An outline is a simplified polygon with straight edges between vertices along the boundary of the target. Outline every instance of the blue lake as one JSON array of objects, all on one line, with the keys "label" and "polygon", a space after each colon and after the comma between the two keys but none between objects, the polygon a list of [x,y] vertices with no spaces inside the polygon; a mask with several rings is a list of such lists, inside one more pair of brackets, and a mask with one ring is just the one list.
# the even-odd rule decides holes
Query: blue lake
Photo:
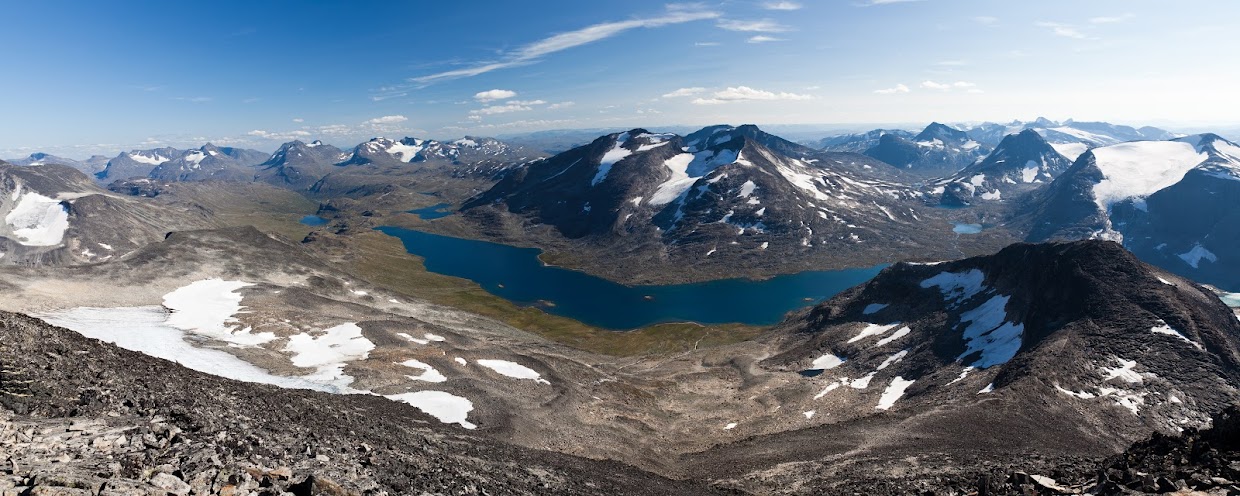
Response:
[{"label": "blue lake", "polygon": [[325,219],[316,215],[306,215],[301,218],[299,222],[302,224],[309,226],[320,226],[325,225],[328,221]]},{"label": "blue lake", "polygon": [[983,226],[980,224],[956,223],[953,228],[953,232],[959,234],[977,234],[982,232]]},{"label": "blue lake", "polygon": [[417,215],[424,220],[431,220],[449,216],[455,212],[451,208],[452,205],[447,203],[440,203],[432,206],[408,211],[408,213],[412,213]]},{"label": "blue lake", "polygon": [[549,313],[574,319],[589,325],[608,329],[625,330],[666,322],[696,322],[705,324],[738,323],[753,325],[768,325],[778,323],[787,312],[822,301],[873,277],[885,266],[831,271],[810,271],[762,280],[730,279],[680,285],[626,286],[581,272],[543,264],[538,258],[540,250],[444,236],[395,227],[379,227],[380,231],[401,239],[407,251],[425,259],[425,266],[431,272],[469,279],[491,293],[523,306],[537,306]]}]

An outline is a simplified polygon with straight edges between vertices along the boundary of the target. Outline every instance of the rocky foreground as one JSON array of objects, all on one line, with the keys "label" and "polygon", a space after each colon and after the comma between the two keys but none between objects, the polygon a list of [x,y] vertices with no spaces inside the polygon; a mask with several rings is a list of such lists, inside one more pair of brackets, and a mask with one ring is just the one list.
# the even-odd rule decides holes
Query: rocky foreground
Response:
[{"label": "rocky foreground", "polygon": [[0,312],[0,494],[62,495],[199,494],[249,495],[314,494],[716,494],[706,485],[671,480],[620,464],[515,447],[447,428],[409,406],[370,395],[344,396],[236,382],[196,372],[165,361],[118,348],[18,314]]},{"label": "rocky foreground", "polygon": [[[341,396],[241,383],[194,372],[164,361],[123,350],[18,314],[2,313],[0,322],[0,495],[96,495],[469,494],[718,494],[724,490],[705,483],[674,481],[619,464],[514,447],[441,427],[410,407],[373,396]],[[851,494],[1124,494],[1147,493],[1240,494],[1240,409],[1232,408],[1216,418],[1214,428],[1201,431],[1187,429],[1181,437],[1158,435],[1104,461],[1032,458],[1022,465],[979,463],[975,468],[933,480],[922,477],[878,479],[873,474],[841,473]]]}]

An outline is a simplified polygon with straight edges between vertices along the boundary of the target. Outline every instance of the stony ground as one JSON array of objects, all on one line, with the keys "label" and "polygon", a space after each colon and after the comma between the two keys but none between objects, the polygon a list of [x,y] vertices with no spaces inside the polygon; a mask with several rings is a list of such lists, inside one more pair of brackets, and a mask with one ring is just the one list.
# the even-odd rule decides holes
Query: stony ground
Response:
[{"label": "stony ground", "polygon": [[673,481],[620,464],[516,447],[457,432],[403,404],[368,395],[343,396],[235,382],[187,370],[169,362],[122,350],[18,314],[0,313],[0,457],[5,459],[0,486],[2,494],[530,494],[705,494],[718,492],[699,484]]}]

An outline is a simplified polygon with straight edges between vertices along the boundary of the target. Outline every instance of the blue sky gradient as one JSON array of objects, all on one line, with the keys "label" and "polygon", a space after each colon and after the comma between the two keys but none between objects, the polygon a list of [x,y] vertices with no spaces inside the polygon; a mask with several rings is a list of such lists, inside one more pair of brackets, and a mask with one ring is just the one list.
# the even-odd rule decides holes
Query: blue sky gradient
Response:
[{"label": "blue sky gradient", "polygon": [[1240,1],[1151,2],[1118,0],[1005,2],[973,0],[725,1],[672,4],[654,1],[422,2],[74,2],[54,1],[7,3],[0,43],[7,73],[0,81],[0,157],[16,157],[38,150],[75,157],[157,146],[197,146],[206,141],[269,150],[293,138],[349,146],[374,136],[452,138],[464,135],[500,135],[547,129],[652,127],[722,123],[866,125],[1047,118],[1174,126],[1228,126],[1238,122],[1240,69],[1231,56],[1240,44]]}]

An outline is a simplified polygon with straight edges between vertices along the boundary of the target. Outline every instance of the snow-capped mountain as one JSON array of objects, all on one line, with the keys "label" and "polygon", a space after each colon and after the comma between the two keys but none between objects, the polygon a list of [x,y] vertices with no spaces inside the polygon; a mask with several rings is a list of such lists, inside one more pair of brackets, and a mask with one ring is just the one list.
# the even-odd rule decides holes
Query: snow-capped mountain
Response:
[{"label": "snow-capped mountain", "polygon": [[350,156],[341,162],[342,166],[362,165],[395,166],[412,163],[426,163],[430,165],[455,165],[459,174],[492,174],[511,164],[542,156],[538,153],[491,138],[468,136],[451,142],[444,142],[407,137],[398,141],[380,137],[372,139],[355,147]]},{"label": "snow-capped mountain", "polygon": [[186,151],[179,156],[161,163],[152,169],[148,177],[163,181],[199,181],[210,180],[233,181],[249,181],[253,179],[254,167],[268,158],[267,154],[258,151],[229,147],[219,147],[209,143],[199,148]]},{"label": "snow-capped mountain", "polygon": [[348,159],[351,155],[336,147],[324,144],[317,140],[307,143],[298,140],[285,143],[265,161],[257,166],[258,170],[255,174],[255,180],[302,191],[307,190],[333,170],[334,165]]},{"label": "snow-capped mountain", "polygon": [[877,129],[863,133],[846,134],[824,138],[817,143],[817,147],[826,151],[861,153],[878,145],[879,141],[882,136],[890,134],[903,139],[911,139],[915,136],[913,132],[895,129]]},{"label": "snow-capped mountain", "polygon": [[980,201],[997,201],[1030,191],[1041,185],[1048,184],[1071,166],[1072,162],[1061,155],[1034,130],[1027,129],[1017,134],[1006,136],[986,159],[969,166],[953,176],[936,183],[932,192],[943,205],[961,206]]},{"label": "snow-capped mountain", "polygon": [[[988,461],[1029,452],[1105,455],[1154,431],[1173,435],[1183,428],[1207,426],[1211,414],[1240,399],[1239,323],[1224,304],[1200,286],[1142,263],[1115,243],[1094,240],[1059,244],[1015,244],[993,255],[935,264],[896,264],[869,281],[809,310],[794,314],[771,337],[777,345],[758,365],[765,371],[804,371],[801,384],[792,381],[779,392],[782,409],[825,418],[823,425],[772,435],[773,453],[754,473],[777,468],[783,477],[796,472],[806,484],[829,484],[828,461],[804,463],[805,459],[828,460],[856,448],[852,442],[824,447],[823,439],[870,439],[877,428],[891,436],[871,453],[890,450],[894,457],[911,447],[930,449],[937,453],[983,452]],[[753,455],[754,443],[722,447],[700,457],[715,466],[730,467]],[[773,388],[754,379],[745,395],[768,394]],[[739,427],[765,433],[755,420],[742,420]],[[732,352],[728,364],[745,363]]]},{"label": "snow-capped mountain", "polygon": [[926,127],[923,131],[910,139],[903,138],[895,134],[888,133],[880,136],[876,145],[864,151],[865,155],[896,167],[924,177],[941,177],[953,174],[987,155],[990,151],[991,147],[972,139],[963,131],[935,122]]},{"label": "snow-capped mountain", "polygon": [[1120,239],[1137,254],[1169,270],[1236,290],[1240,288],[1240,260],[1233,255],[1240,226],[1235,192],[1240,184],[1240,147],[1215,135],[1204,134],[1163,141],[1137,141],[1096,148],[1082,155],[1071,168],[1052,183],[1036,204],[1029,235],[1030,240],[1097,237]]},{"label": "snow-capped mountain", "polygon": [[99,262],[121,257],[142,245],[160,240],[170,229],[203,227],[208,224],[203,217],[191,211],[165,211],[144,203],[121,198],[101,190],[88,176],[73,168],[57,164],[30,166],[15,166],[0,161],[0,264],[57,265]]},{"label": "snow-capped mountain", "polygon": [[1090,148],[1140,140],[1167,140],[1177,137],[1173,133],[1157,128],[1148,126],[1139,128],[1102,122],[1078,122],[1071,119],[1059,122],[1040,117],[1032,122],[1014,121],[1006,124],[992,123],[984,123],[970,128],[967,132],[973,139],[986,143],[997,143],[1005,136],[1027,130],[1036,131],[1061,154],[1073,161]]},{"label": "snow-capped mountain", "polygon": [[104,169],[109,159],[105,156],[95,155],[85,160],[80,161],[57,156],[41,152],[38,152],[21,159],[9,160],[8,162],[14,165],[25,166],[31,166],[53,164],[69,166],[74,168],[88,175],[97,173]]},{"label": "snow-capped mountain", "polygon": [[639,129],[599,137],[593,143],[510,170],[494,187],[463,204],[466,215],[492,231],[506,219],[552,227],[562,238],[586,240],[624,252],[623,246],[655,250],[660,260],[682,260],[696,264],[724,264],[742,257],[761,258],[763,265],[811,258],[852,257],[856,260],[888,255],[901,249],[941,248],[937,229],[927,234],[924,223],[937,213],[924,206],[913,188],[868,176],[860,171],[888,167],[861,154],[821,152],[763,132],[755,126],[712,126],[685,136],[652,133]]},{"label": "snow-capped mountain", "polygon": [[148,177],[151,171],[160,165],[181,156],[185,151],[168,147],[145,150],[134,150],[122,153],[109,161],[102,170],[95,174],[96,180],[105,183],[120,179],[127,179],[137,177]]}]

